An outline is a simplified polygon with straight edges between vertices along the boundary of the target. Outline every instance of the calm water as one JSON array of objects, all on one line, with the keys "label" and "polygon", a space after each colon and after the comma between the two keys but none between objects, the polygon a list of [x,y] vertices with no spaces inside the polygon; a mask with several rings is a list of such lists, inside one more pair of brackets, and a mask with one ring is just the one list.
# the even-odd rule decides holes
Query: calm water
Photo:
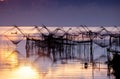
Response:
[{"label": "calm water", "polygon": [[49,58],[45,57],[39,57],[35,55],[32,56],[28,58],[26,58],[24,52],[19,52],[18,50],[14,50],[11,48],[7,48],[3,47],[0,52],[0,78],[3,79],[114,79],[114,77],[112,76],[107,77],[107,66],[104,64],[97,64],[95,68],[93,69],[90,64],[87,69],[85,69],[83,64],[80,63],[82,62],[75,60],[68,60],[67,64],[61,64],[59,60],[57,63],[53,63]]},{"label": "calm water", "polygon": [[[86,70],[84,67],[83,62],[76,60],[68,60],[67,63],[63,64],[61,64],[61,61],[59,61],[55,63],[52,62],[50,58],[46,57],[40,57],[36,55],[33,55],[28,58],[26,58],[26,52],[25,47],[26,41],[24,41],[20,42],[17,46],[13,44],[6,38],[2,38],[0,37],[1,41],[0,39],[0,79],[114,79],[114,76],[107,76],[107,65],[103,64],[96,64],[95,68],[92,68],[90,64]],[[98,50],[93,52],[97,52],[98,53],[93,56],[97,57],[103,54],[105,54],[106,50],[105,52],[103,48],[97,48],[97,46],[95,46],[94,49]]]}]

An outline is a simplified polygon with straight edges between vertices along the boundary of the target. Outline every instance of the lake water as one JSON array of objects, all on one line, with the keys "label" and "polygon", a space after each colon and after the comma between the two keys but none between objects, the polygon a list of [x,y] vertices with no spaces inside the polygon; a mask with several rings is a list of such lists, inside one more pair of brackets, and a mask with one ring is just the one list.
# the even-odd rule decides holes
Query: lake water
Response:
[{"label": "lake water", "polygon": [[[94,67],[90,64],[88,64],[88,68],[84,68],[84,65],[82,61],[73,59],[64,61],[60,61],[54,62],[48,57],[44,56],[32,55],[28,57],[26,57],[26,51],[25,46],[26,42],[25,40],[21,41],[18,45],[13,44],[10,40],[10,38],[6,38],[2,36],[0,38],[0,79],[115,79],[113,75],[111,74],[109,77],[107,74],[107,64],[103,63],[104,62],[100,63],[101,61],[105,61],[108,59],[104,57],[102,59],[102,56],[105,56],[107,53],[106,49],[104,48],[99,47],[98,45],[94,45],[93,47],[94,51],[94,59],[96,59],[96,60],[101,57],[98,62]],[[11,34],[15,34],[18,32],[14,31],[13,31],[9,33]],[[87,50],[84,51],[87,52]],[[19,39],[21,38],[16,38]],[[20,37],[22,37],[21,35]],[[31,30],[30,31],[31,33]],[[12,38],[13,40],[13,37]]]},{"label": "lake water", "polygon": [[36,55],[34,55],[28,58],[25,57],[25,50],[24,46],[21,46],[21,43],[24,44],[25,44],[25,41],[22,41],[17,47],[14,44],[12,47],[12,45],[8,47],[8,46],[1,47],[0,52],[0,78],[3,79],[114,79],[114,76],[107,76],[107,65],[105,64],[96,64],[96,66],[94,68],[90,65],[89,64],[87,69],[85,69],[83,64],[78,60],[68,60],[67,63],[61,63],[61,61],[56,61],[58,62],[54,63],[47,57],[40,57]]}]

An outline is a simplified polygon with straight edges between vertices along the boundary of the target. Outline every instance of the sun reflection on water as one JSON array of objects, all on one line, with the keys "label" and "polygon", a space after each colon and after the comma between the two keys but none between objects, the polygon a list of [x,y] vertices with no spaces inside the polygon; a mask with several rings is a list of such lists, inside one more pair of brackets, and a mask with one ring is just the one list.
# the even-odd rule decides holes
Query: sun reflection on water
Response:
[{"label": "sun reflection on water", "polygon": [[42,79],[42,77],[40,77],[39,73],[36,71],[38,70],[36,70],[30,65],[20,65],[19,67],[15,68],[14,68],[11,70],[1,70],[0,75],[1,79]]},{"label": "sun reflection on water", "polygon": [[3,50],[5,51],[0,51],[0,64],[3,66],[7,65],[6,66],[14,67],[18,65],[18,55],[16,51],[8,50]]},{"label": "sun reflection on water", "polygon": [[28,65],[23,65],[19,67],[15,70],[14,75],[17,75],[13,78],[20,79],[40,79],[39,76],[39,75],[36,70],[32,67]]},{"label": "sun reflection on water", "polygon": [[3,79],[43,79],[39,77],[39,72],[38,74],[37,69],[34,68],[31,64],[32,63],[30,63],[25,60],[20,60],[19,52],[18,51],[14,51],[10,49],[9,50],[5,49],[7,50],[0,50],[0,78]]}]

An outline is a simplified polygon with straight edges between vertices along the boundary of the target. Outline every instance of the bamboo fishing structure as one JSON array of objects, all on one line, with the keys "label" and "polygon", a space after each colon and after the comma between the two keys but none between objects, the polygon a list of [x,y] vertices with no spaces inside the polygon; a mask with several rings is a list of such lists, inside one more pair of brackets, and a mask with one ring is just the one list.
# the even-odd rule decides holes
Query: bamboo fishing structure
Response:
[{"label": "bamboo fishing structure", "polygon": [[[107,62],[109,63],[111,59],[111,54],[114,53],[120,53],[120,28],[116,26],[110,27],[114,29],[110,30],[109,31],[108,27],[105,27],[101,26],[96,28],[98,29],[93,30],[94,28],[93,26],[91,30],[88,26],[82,25],[78,27],[48,27],[44,25],[40,26],[34,26],[31,28],[33,28],[31,32],[27,33],[25,33],[26,30],[20,28],[22,27],[15,26],[7,31],[6,31],[0,35],[2,35],[4,36],[14,44],[17,45],[23,40],[26,40],[25,49],[26,47],[26,57],[28,58],[33,55],[37,55],[40,57],[44,56],[48,57],[54,62],[61,60],[61,63],[66,63],[68,59],[69,60],[74,59],[81,61],[86,65],[88,64],[92,64],[93,67],[97,59],[94,58],[94,54],[97,52],[94,52],[94,44],[100,47],[105,49],[107,52]],[[108,69],[109,71],[110,70],[110,66],[108,63]],[[34,33],[32,32],[35,30],[36,30]]]}]

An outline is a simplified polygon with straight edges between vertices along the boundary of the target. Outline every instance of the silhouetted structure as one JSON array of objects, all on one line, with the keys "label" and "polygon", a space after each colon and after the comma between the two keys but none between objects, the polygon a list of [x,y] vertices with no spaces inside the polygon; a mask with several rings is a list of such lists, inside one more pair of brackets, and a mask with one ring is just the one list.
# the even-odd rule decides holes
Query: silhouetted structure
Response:
[{"label": "silhouetted structure", "polygon": [[115,75],[116,79],[120,79],[120,55],[116,53],[114,55],[113,53],[113,58],[111,62],[113,70],[113,74]]},{"label": "silhouetted structure", "polygon": [[[9,39],[13,44],[17,45],[20,41],[24,40],[24,36],[26,39],[26,57],[29,57],[33,55],[38,55],[39,57],[44,56],[46,56],[53,60],[53,62],[56,62],[58,60],[62,60],[62,63],[66,63],[67,61],[65,60],[70,59],[76,59],[82,61],[82,62],[85,66],[86,69],[89,63],[92,63],[92,67],[96,62],[96,61],[94,58],[94,52],[93,54],[94,48],[94,44],[95,44],[100,47],[105,49],[107,48],[108,53],[103,55],[103,56],[108,58],[108,70],[110,70],[110,52],[114,52],[119,53],[120,51],[120,31],[119,27],[116,27],[115,25],[114,29],[117,29],[117,32],[108,30],[107,28],[102,26],[97,28],[96,30],[91,29],[84,25],[79,26],[81,27],[77,27],[74,29],[71,27],[64,28],[62,27],[55,27],[55,28],[51,30],[50,27],[47,27],[43,25],[42,27],[36,26],[32,29],[31,33],[25,33],[21,27],[15,26],[1,35],[3,35]],[[37,32],[32,33],[33,29],[37,31]],[[115,64],[113,60],[113,65]],[[98,58],[100,59],[99,56]],[[114,67],[113,68],[114,70]]]}]

